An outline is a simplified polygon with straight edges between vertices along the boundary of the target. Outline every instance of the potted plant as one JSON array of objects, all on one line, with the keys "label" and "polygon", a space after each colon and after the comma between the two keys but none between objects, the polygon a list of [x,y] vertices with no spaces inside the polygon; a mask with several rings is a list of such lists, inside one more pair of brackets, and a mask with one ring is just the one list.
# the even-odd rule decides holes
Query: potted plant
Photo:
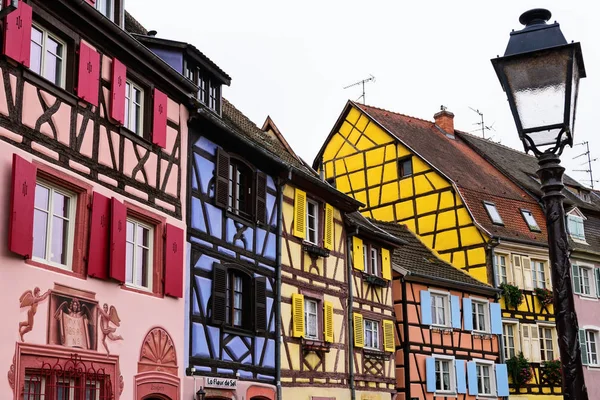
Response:
[{"label": "potted plant", "polygon": [[533,374],[529,361],[525,357],[521,351],[518,355],[511,358],[506,361],[508,371],[514,385],[519,388],[527,383],[532,378]]},{"label": "potted plant", "polygon": [[553,300],[553,292],[546,288],[536,288],[535,290],[535,294],[538,299],[543,306],[546,306],[552,304]]},{"label": "potted plant", "polygon": [[552,360],[550,361],[545,361],[543,365],[543,374],[548,384],[552,386],[556,386],[560,384],[562,379],[561,363],[560,360]]},{"label": "potted plant", "polygon": [[502,296],[504,297],[506,305],[516,308],[522,303],[523,299],[523,294],[521,290],[517,286],[506,283],[501,283],[500,287],[502,291]]}]

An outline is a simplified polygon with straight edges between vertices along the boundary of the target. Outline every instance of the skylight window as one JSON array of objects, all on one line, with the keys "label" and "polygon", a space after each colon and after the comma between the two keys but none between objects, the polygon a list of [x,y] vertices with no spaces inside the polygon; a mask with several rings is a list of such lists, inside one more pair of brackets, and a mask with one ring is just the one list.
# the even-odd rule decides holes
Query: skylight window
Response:
[{"label": "skylight window", "polygon": [[490,218],[494,224],[503,225],[503,221],[497,209],[495,204],[488,202],[484,202],[484,205],[488,214]]},{"label": "skylight window", "polygon": [[531,211],[522,209],[521,212],[523,216],[523,217],[528,225],[530,230],[533,231],[541,232],[541,230]]}]

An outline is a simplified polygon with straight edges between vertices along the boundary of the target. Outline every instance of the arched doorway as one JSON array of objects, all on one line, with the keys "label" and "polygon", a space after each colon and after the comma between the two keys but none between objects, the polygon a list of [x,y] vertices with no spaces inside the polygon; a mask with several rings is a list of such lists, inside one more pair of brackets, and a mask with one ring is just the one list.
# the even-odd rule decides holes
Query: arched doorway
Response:
[{"label": "arched doorway", "polygon": [[135,377],[135,400],[179,400],[179,391],[180,381],[177,375],[178,366],[174,343],[168,332],[164,329],[159,327],[155,327],[148,332],[143,342],[138,363],[138,373]]}]

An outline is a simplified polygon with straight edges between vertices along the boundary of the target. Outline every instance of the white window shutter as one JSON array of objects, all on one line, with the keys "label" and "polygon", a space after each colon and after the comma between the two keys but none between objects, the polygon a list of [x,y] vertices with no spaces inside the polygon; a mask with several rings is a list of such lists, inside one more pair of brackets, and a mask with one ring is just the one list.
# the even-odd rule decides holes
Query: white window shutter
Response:
[{"label": "white window shutter", "polygon": [[531,260],[527,257],[522,257],[521,259],[522,263],[523,275],[523,281],[524,285],[523,288],[527,290],[532,290],[533,288],[533,281],[531,264]]},{"label": "white window shutter", "polygon": [[532,358],[531,360],[535,362],[541,362],[541,348],[539,334],[539,329],[537,325],[530,325],[531,329],[531,354]]},{"label": "white window shutter", "polygon": [[531,346],[530,329],[530,325],[523,324],[522,323],[521,328],[522,350],[523,354],[526,359],[531,360]]},{"label": "white window shutter", "polygon": [[552,284],[551,271],[550,262],[548,261],[544,263],[545,272],[546,282],[546,288],[550,290],[552,290]]},{"label": "white window shutter", "polygon": [[514,273],[514,284],[518,287],[522,289],[523,287],[523,274],[521,262],[521,257],[517,255],[513,255],[512,257],[512,261]]}]

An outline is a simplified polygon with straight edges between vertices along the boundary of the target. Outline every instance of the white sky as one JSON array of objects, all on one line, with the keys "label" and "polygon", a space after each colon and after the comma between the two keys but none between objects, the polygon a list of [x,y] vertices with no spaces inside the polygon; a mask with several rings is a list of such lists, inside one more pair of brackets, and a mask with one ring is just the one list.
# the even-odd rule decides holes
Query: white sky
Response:
[{"label": "white sky", "polygon": [[[587,0],[549,0],[543,3],[531,1],[433,0],[413,2],[385,0],[307,0],[300,2],[265,0],[171,0],[151,7],[148,0],[126,0],[126,8],[148,29],[156,29],[159,37],[193,43],[232,77],[232,85],[224,89],[224,96],[260,126],[269,114],[296,152],[311,163],[348,99],[356,100],[362,94],[359,87],[343,90],[344,86],[374,75],[377,81],[366,85],[367,104],[429,120],[442,104],[455,114],[455,128],[467,131],[475,130],[480,117],[468,107],[483,111],[486,125],[494,124],[493,139],[514,148],[522,149],[506,99],[490,62],[490,58],[503,54],[512,29],[521,29],[518,19],[522,12],[535,7],[549,8],[568,41],[581,41],[588,78],[581,80],[575,142],[589,141],[592,157],[600,157],[600,129],[594,123],[600,102],[600,26],[598,22],[599,3]],[[571,159],[585,151],[584,146],[576,146],[564,152],[562,159],[571,176],[583,182],[590,177],[573,169],[587,169],[583,158]],[[600,180],[600,160],[593,165],[596,180]]]}]

